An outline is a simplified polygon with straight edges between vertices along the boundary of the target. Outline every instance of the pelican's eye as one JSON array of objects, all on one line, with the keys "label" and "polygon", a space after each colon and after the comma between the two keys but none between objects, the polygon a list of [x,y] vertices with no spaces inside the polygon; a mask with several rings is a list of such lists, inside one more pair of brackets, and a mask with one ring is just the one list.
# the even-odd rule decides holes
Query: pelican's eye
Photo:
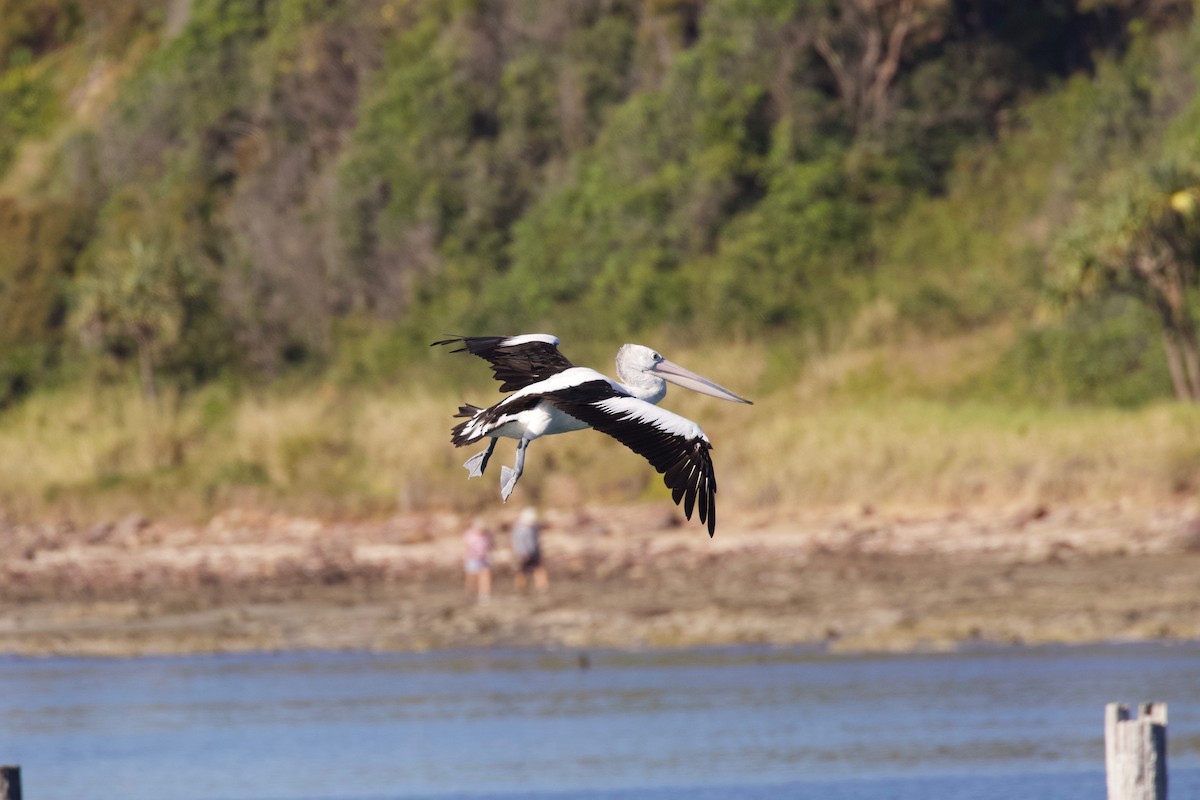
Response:
[{"label": "pelican's eye", "polygon": [[655,362],[660,362],[664,360],[662,356],[658,352],[653,352],[652,357]]}]

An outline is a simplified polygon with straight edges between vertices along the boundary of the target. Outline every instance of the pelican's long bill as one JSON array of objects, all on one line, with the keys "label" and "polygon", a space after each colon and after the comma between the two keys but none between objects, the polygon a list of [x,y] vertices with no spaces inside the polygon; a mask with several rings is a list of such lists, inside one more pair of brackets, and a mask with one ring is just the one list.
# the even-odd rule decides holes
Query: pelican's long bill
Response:
[{"label": "pelican's long bill", "polygon": [[739,403],[752,404],[752,401],[741,397],[712,381],[668,360],[664,359],[655,364],[651,370],[676,385],[717,398]]}]

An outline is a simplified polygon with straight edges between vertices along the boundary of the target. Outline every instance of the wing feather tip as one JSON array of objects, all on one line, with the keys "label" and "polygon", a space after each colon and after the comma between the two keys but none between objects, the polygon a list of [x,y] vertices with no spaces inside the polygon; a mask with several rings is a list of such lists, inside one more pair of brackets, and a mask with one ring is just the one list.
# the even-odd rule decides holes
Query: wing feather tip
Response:
[{"label": "wing feather tip", "polygon": [[696,487],[692,486],[688,486],[685,495],[685,503],[684,507],[685,517],[689,520],[691,520],[697,497]]}]

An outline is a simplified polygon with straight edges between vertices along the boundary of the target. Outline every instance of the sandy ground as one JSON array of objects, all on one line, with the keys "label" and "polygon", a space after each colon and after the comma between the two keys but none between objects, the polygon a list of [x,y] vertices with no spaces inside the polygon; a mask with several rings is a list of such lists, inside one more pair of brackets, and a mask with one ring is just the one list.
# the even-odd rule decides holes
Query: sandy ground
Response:
[{"label": "sandy ground", "polygon": [[947,649],[967,642],[1028,643],[1200,638],[1200,506],[1182,501],[1158,508],[1032,508],[978,512],[883,513],[867,508],[809,514],[764,513],[760,518],[723,519],[715,540],[667,504],[549,513],[543,540],[552,583],[548,594],[515,592],[506,529],[517,509],[491,520],[497,536],[495,587],[490,603],[480,604],[464,592],[460,562],[465,518],[452,514],[429,514],[363,522],[339,523],[230,511],[201,526],[177,526],[135,517],[103,524],[0,524],[0,652],[24,654],[123,655],[307,648],[401,650],[475,646],[660,647],[748,642],[815,643],[837,650]]}]

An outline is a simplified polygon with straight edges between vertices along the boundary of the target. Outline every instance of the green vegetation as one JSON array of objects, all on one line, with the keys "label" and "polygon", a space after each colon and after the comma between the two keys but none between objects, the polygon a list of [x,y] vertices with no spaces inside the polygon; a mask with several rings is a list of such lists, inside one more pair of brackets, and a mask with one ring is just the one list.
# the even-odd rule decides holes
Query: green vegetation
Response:
[{"label": "green vegetation", "polygon": [[[966,408],[988,408],[980,428],[1063,424],[1067,414],[1161,443],[1195,421],[1163,404],[1200,399],[1200,15],[1188,0],[1063,0],[996,4],[942,0],[629,0],[565,3],[367,0],[173,0],[169,3],[0,0],[0,411],[0,451],[43,450],[47,462],[6,476],[0,503],[32,513],[56,505],[157,494],[168,507],[314,498],[358,511],[461,496],[430,481],[458,457],[411,410],[452,408],[467,381],[482,401],[477,365],[443,358],[432,369],[427,342],[445,333],[556,331],[577,360],[603,366],[619,341],[644,339],[712,360],[743,352],[742,388],[784,408],[799,397],[823,421],[898,410],[869,436],[880,443],[924,415],[956,428]],[[1178,492],[1197,456],[1180,444],[1146,485]],[[894,455],[913,477],[896,485],[945,501],[932,467]],[[389,424],[435,437],[402,453],[388,450]],[[820,500],[772,478],[773,495],[745,500]],[[970,355],[925,368],[921,356],[946,350]],[[801,483],[814,475],[785,468],[780,476]],[[927,464],[959,469],[954,457],[931,457]],[[738,435],[769,449],[759,430]]]}]

